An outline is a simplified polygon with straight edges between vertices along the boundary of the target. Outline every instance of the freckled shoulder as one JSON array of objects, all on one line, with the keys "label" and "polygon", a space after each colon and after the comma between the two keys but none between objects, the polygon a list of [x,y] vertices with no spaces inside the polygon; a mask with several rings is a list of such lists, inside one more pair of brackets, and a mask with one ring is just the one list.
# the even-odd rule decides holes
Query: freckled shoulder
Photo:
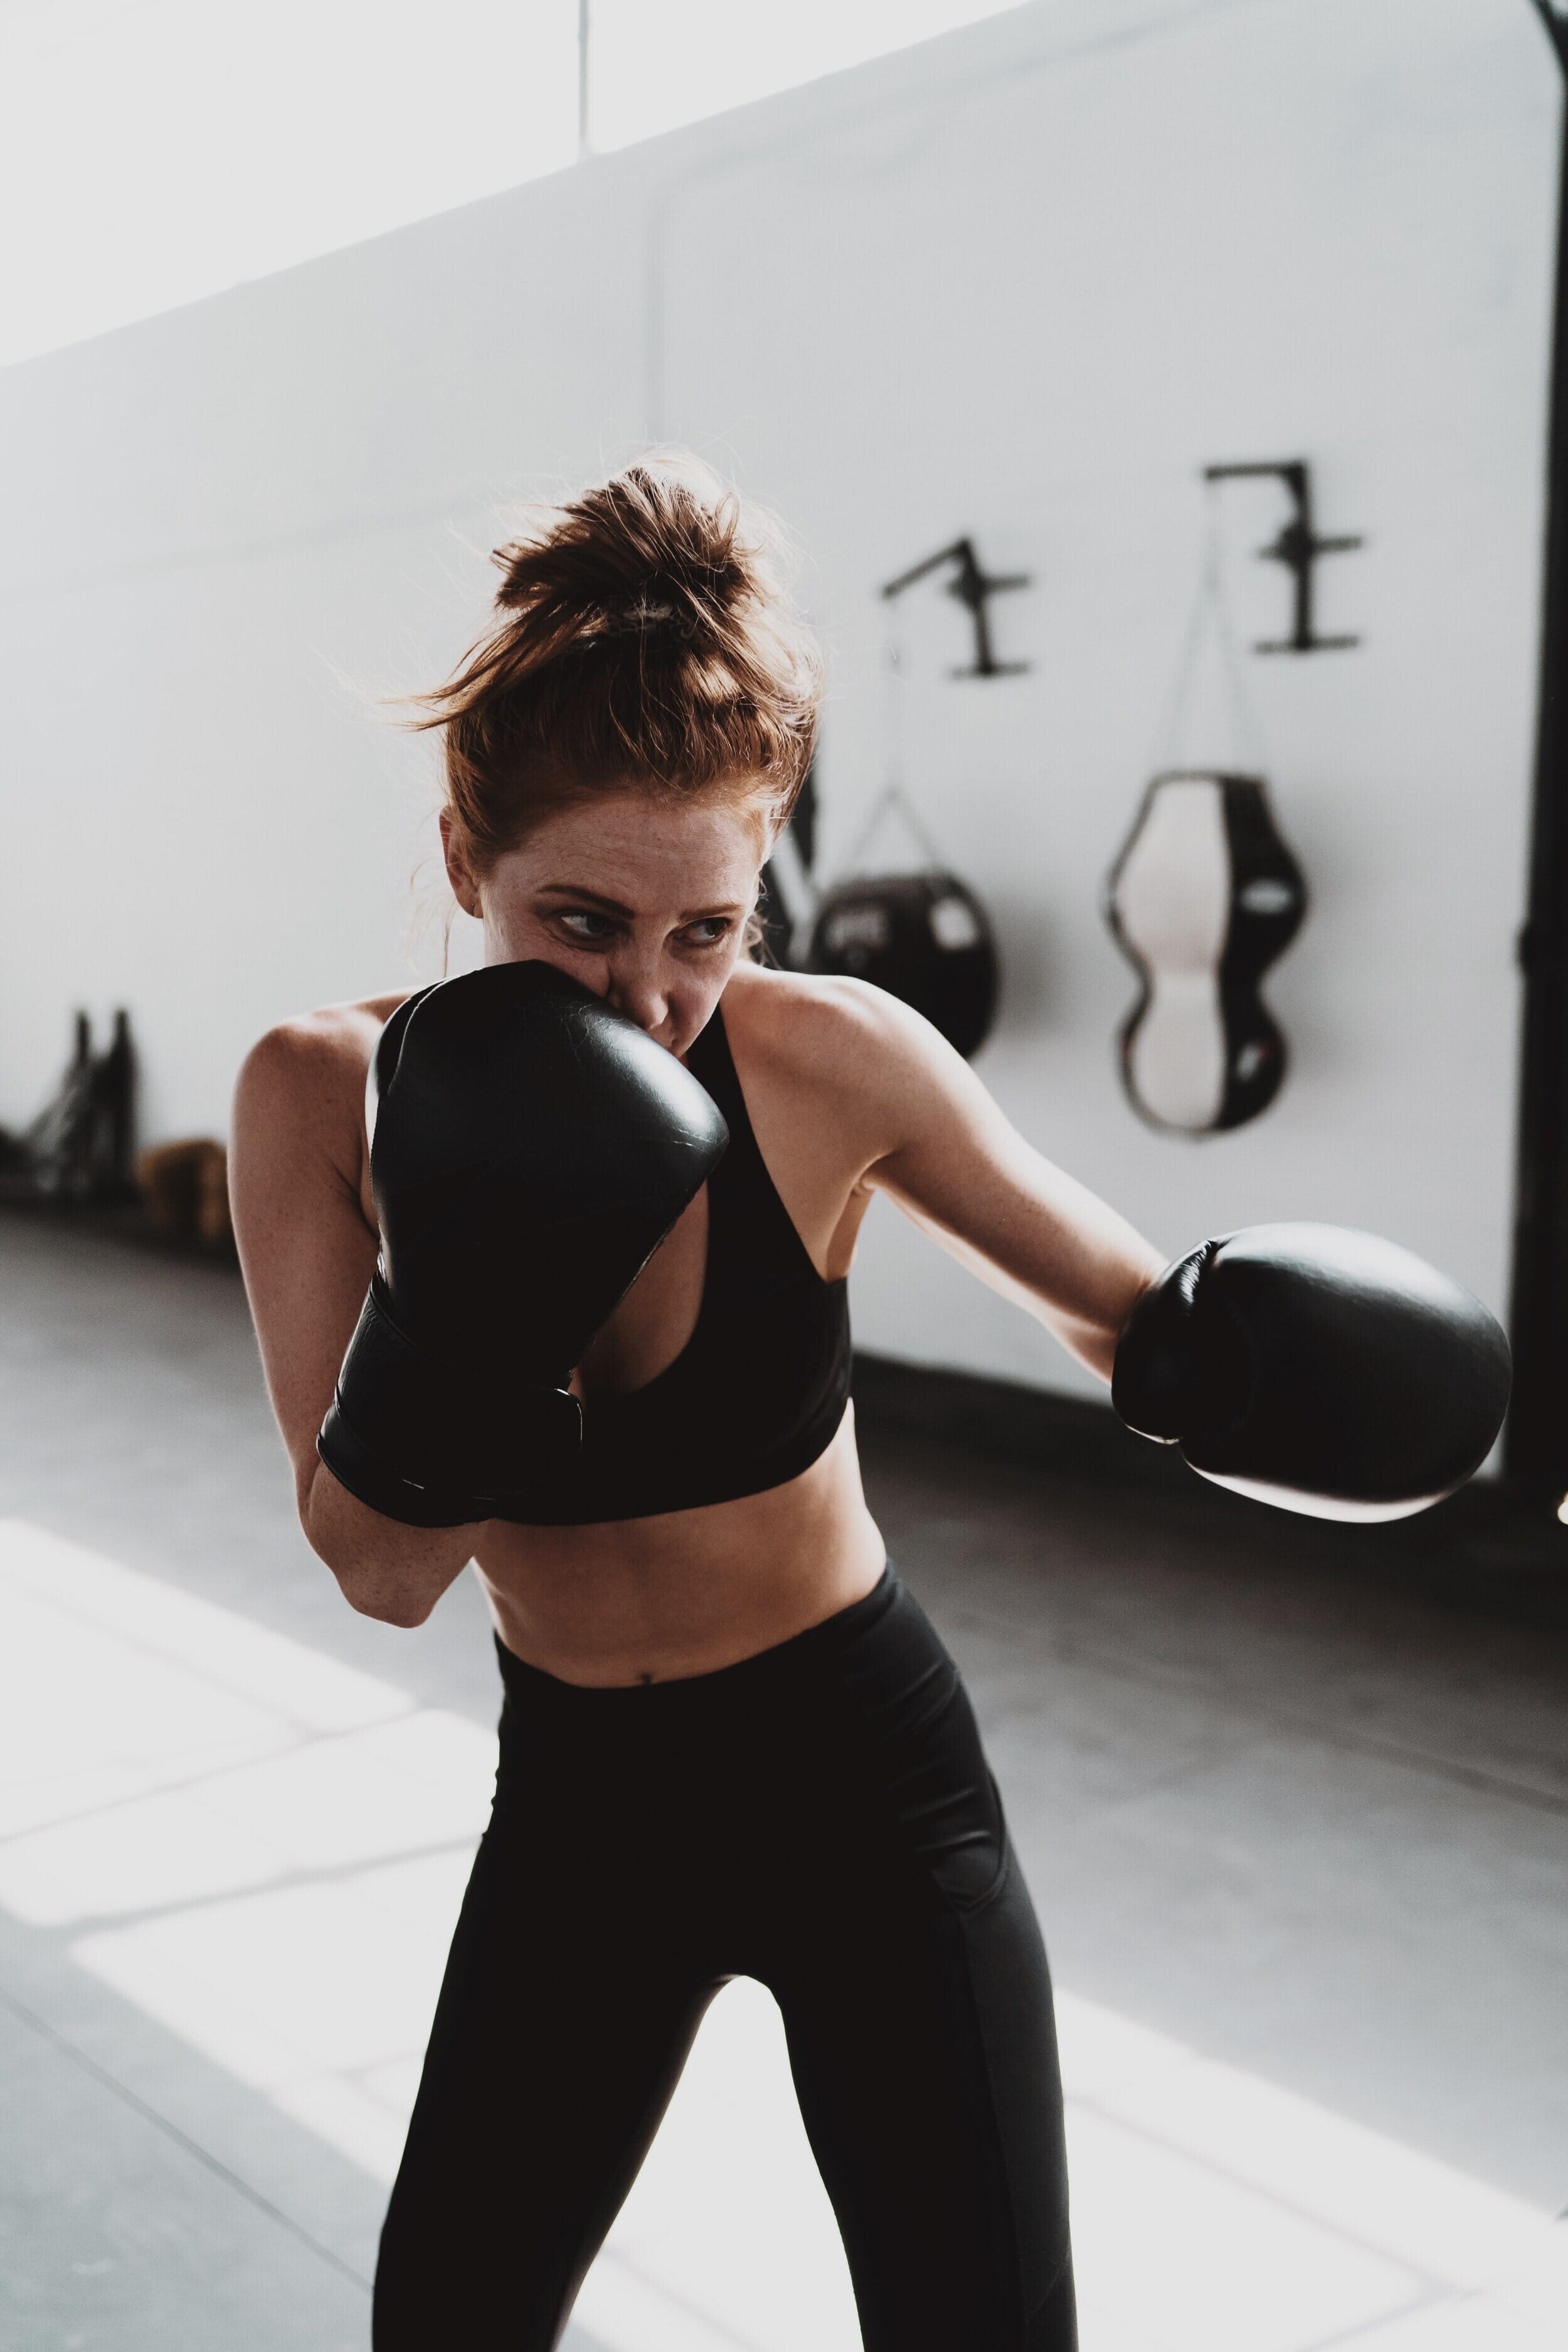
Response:
[{"label": "freckled shoulder", "polygon": [[847,977],[808,975],[745,963],[738,967],[726,988],[723,1003],[726,1024],[731,1034],[741,1034],[754,1053],[797,1065],[804,1071],[819,1063],[825,1054],[833,1065],[874,1045],[883,1024],[880,1006],[892,1003],[884,993]]},{"label": "freckled shoulder", "polygon": [[235,1143],[242,1153],[292,1147],[323,1156],[358,1192],[364,1159],[364,1087],[372,1055],[383,1025],[409,992],[399,991],[289,1017],[267,1032],[249,1051],[239,1071],[235,1097]]},{"label": "freckled shoulder", "polygon": [[849,977],[805,975],[742,966],[731,980],[723,999],[727,1032],[742,1075],[756,1076],[813,1123],[829,1129],[854,1159],[870,1160],[901,1133],[910,1093],[921,1091],[931,1081],[932,1056],[950,1051],[924,1020],[884,992]]},{"label": "freckled shoulder", "polygon": [[752,1058],[770,1064],[781,1075],[817,1083],[828,1090],[860,1086],[942,1043],[921,1017],[883,991],[848,976],[814,976],[743,964],[733,975],[723,998],[726,1027]]}]

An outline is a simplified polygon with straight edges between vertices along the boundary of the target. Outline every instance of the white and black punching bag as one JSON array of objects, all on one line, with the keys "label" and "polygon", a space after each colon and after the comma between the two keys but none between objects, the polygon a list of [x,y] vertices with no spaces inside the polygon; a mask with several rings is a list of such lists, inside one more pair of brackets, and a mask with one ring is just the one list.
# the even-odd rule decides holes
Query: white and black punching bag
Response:
[{"label": "white and black punching bag", "polygon": [[1306,910],[1302,872],[1279,832],[1261,779],[1224,773],[1179,772],[1157,775],[1148,787],[1137,822],[1110,876],[1106,896],[1107,920],[1142,982],[1142,993],[1120,1035],[1121,1068],[1127,1092],[1141,1116],[1161,1129],[1198,1135],[1235,1129],[1265,1110],[1279,1089],[1286,1065],[1285,1039],[1258,993],[1262,975],[1292,940]]},{"label": "white and black punching bag", "polygon": [[976,1051],[990,1031],[998,997],[998,963],[990,922],[977,897],[949,871],[932,868],[914,873],[853,877],[830,887],[819,898],[803,967],[812,972],[846,974],[866,980],[918,1009],[966,1058]]}]

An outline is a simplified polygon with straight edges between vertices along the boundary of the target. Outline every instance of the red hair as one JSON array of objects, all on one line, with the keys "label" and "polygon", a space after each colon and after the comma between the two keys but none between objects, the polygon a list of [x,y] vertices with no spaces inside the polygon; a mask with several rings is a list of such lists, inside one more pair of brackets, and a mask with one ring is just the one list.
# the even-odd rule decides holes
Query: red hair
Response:
[{"label": "red hair", "polygon": [[613,789],[760,800],[775,826],[787,819],[812,758],[821,688],[820,654],[778,578],[775,533],[695,460],[642,460],[569,502],[541,510],[530,532],[495,551],[502,575],[495,624],[446,685],[420,699],[428,715],[416,723],[444,733],[446,809],[471,869],[481,875],[547,811]]}]

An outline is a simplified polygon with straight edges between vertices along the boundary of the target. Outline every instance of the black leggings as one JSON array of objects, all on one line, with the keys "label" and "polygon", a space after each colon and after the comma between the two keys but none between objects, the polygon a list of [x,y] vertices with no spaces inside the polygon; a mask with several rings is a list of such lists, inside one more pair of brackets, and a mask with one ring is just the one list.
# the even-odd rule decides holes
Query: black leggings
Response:
[{"label": "black leggings", "polygon": [[873,1593],[822,1625],[735,1666],[688,1681],[596,1690],[564,1685],[501,1651],[505,1692],[497,1791],[451,1950],[410,2131],[382,2238],[374,2302],[375,2352],[542,2352],[557,2343],[577,2290],[644,2158],[711,1995],[735,1975],[759,1979],[780,2003],[802,2115],[843,2235],[867,2352],[1066,2352],[1076,2346],[1059,2082],[1047,1958],[958,1672],[916,1602],[889,1570]]}]

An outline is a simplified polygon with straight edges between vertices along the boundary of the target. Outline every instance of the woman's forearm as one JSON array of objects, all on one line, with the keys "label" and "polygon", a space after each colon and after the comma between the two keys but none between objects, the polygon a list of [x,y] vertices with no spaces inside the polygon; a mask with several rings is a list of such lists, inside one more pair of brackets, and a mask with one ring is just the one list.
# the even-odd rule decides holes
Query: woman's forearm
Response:
[{"label": "woman's forearm", "polygon": [[1112,1377],[1119,1341],[1135,1306],[1152,1284],[1160,1269],[1151,1255],[1145,1263],[1128,1265],[1116,1280],[1108,1282],[1093,1313],[1072,1312],[1027,1297],[1024,1300],[1061,1345],[1091,1372],[1109,1384]]},{"label": "woman's forearm", "polygon": [[1030,1265],[1028,1219],[1019,1218],[1024,1246],[1016,1237],[1006,1253],[1015,1264],[1007,1265],[908,1199],[899,1199],[904,1213],[990,1288],[1025,1308],[1046,1326],[1063,1347],[1095,1375],[1110,1383],[1119,1338],[1138,1301],[1162,1272],[1165,1261],[1135,1230],[1099,1202],[1092,1202],[1098,1219],[1086,1223],[1081,1247],[1068,1261],[1072,1274],[1070,1303],[1059,1294],[1068,1289],[1055,1264]]},{"label": "woman's forearm", "polygon": [[301,1484],[300,1508],[301,1526],[313,1549],[332,1571],[346,1599],[356,1611],[393,1624],[412,1628],[425,1622],[440,1596],[468,1565],[479,1533],[479,1525],[433,1530],[405,1526],[362,1505],[318,1460]]}]

